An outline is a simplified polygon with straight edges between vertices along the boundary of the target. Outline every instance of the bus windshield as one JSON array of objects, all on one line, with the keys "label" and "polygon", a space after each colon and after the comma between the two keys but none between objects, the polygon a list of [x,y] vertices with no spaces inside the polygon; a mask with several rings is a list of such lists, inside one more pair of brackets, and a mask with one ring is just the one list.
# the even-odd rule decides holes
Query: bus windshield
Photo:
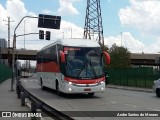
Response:
[{"label": "bus windshield", "polygon": [[89,48],[83,47],[78,48],[76,47],[64,47],[64,52],[66,56],[66,66],[65,64],[66,74],[67,76],[76,78],[81,79],[92,79],[96,78],[101,77],[104,75],[103,71],[102,62],[102,58],[101,51],[100,47]]}]

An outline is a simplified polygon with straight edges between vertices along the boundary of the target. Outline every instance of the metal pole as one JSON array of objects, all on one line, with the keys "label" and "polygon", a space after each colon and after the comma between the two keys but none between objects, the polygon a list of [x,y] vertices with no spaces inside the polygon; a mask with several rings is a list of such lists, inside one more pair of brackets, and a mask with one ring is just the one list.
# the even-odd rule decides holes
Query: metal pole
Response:
[{"label": "metal pole", "polygon": [[11,20],[10,22],[10,17],[8,17],[8,49],[9,47],[8,52],[8,65],[11,66],[10,63],[10,24]]},{"label": "metal pole", "polygon": [[13,47],[12,60],[12,74],[11,87],[11,91],[15,91],[13,89],[13,83],[15,80],[15,65],[14,67],[15,61],[15,55],[16,41],[16,31],[19,26],[25,17],[26,18],[40,18],[38,17],[28,16],[24,16],[20,21],[16,27],[15,26],[14,32],[13,43]]},{"label": "metal pole", "polygon": [[6,17],[9,19],[7,20],[2,20],[5,21],[9,24],[7,24],[8,26],[8,49],[9,47],[8,52],[8,65],[10,65],[10,22],[14,22],[14,20],[10,20],[10,16]]},{"label": "metal pole", "polygon": [[10,46],[10,24],[11,20],[10,22],[10,17],[8,17],[8,49]]},{"label": "metal pole", "polygon": [[25,48],[25,21],[27,20],[24,20],[24,50]]},{"label": "metal pole", "polygon": [[[25,48],[25,21],[27,20],[24,20],[24,50]],[[25,70],[24,72],[24,78],[25,76]],[[25,61],[24,59],[24,63],[25,65]]]},{"label": "metal pole", "polygon": [[121,33],[121,48],[122,46],[122,31]]},{"label": "metal pole", "polygon": [[63,38],[64,40],[64,32],[62,32]]},{"label": "metal pole", "polygon": [[71,39],[72,37],[72,27],[70,27],[71,33]]},{"label": "metal pole", "polygon": [[13,51],[12,56],[12,74],[11,87],[11,91],[14,91],[13,86],[13,84],[15,80],[15,54],[16,40],[16,34],[14,34],[13,42],[13,46],[12,53]]},{"label": "metal pole", "polygon": [[12,60],[12,74],[11,87],[11,91],[15,91],[13,89],[13,83],[15,80],[15,65],[14,67],[15,61],[15,55],[16,41],[16,31],[20,24],[23,20],[23,19],[28,17],[29,18],[40,18],[38,17],[28,16],[24,16],[20,21],[14,30],[14,34],[13,43],[13,47]]}]

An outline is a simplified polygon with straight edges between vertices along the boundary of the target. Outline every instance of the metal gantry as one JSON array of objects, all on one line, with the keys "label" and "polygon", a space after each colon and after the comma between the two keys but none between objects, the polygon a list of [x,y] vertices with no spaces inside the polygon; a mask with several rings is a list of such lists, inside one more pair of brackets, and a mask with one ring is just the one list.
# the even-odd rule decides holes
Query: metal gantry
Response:
[{"label": "metal gantry", "polygon": [[101,46],[104,46],[103,28],[102,23],[101,9],[100,4],[100,0],[87,0],[86,16],[85,19],[84,35],[84,39],[91,39],[98,42]]}]

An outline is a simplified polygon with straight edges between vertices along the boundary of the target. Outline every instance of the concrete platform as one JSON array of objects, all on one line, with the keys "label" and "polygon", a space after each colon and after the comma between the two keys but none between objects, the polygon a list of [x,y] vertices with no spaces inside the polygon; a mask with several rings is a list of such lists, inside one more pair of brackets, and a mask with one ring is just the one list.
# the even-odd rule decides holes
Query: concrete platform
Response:
[{"label": "concrete platform", "polygon": [[[30,108],[26,106],[22,107],[21,104],[21,100],[17,98],[17,96],[16,91],[12,91],[11,90],[11,79],[9,79],[0,84],[0,114],[1,114],[0,116],[2,116],[2,112],[4,111],[15,112],[13,111],[17,112],[15,111],[22,112],[30,112]],[[21,119],[26,120],[30,120],[30,118],[23,118],[5,117],[7,118],[0,117],[0,120],[23,120]],[[15,90],[15,88],[13,89]]]}]

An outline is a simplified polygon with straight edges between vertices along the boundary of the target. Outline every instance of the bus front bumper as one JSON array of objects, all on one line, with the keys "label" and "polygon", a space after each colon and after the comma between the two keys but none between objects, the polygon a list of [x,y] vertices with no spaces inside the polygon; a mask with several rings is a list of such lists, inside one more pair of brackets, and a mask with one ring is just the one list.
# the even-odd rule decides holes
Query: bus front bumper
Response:
[{"label": "bus front bumper", "polygon": [[69,83],[64,85],[62,92],[70,94],[75,93],[92,93],[101,92],[105,92],[105,82],[98,83],[94,84],[72,84],[70,81]]}]

